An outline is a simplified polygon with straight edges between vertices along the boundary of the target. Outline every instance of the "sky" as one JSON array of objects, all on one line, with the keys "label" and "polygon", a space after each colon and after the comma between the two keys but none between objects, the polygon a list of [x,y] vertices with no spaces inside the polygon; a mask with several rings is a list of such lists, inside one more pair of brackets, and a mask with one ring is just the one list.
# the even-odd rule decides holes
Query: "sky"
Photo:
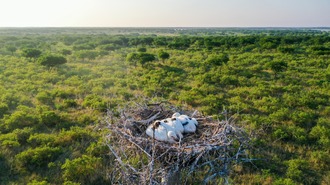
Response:
[{"label": "sky", "polygon": [[0,27],[330,27],[330,0],[0,0]]}]

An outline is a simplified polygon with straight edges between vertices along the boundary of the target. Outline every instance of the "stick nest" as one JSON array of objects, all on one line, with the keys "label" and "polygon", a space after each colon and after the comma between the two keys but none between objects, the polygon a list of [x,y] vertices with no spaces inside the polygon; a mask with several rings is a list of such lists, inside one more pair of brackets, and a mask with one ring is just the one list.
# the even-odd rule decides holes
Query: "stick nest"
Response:
[{"label": "stick nest", "polygon": [[[144,176],[144,180],[156,181],[157,177],[174,169],[179,169],[188,168],[189,173],[193,172],[197,169],[206,166],[211,167],[205,180],[212,177],[224,175],[228,173],[228,165],[231,161],[246,157],[245,151],[248,145],[248,138],[246,133],[235,125],[236,120],[234,116],[227,118],[227,112],[223,113],[225,119],[221,121],[209,117],[205,117],[196,111],[180,111],[176,108],[161,103],[159,104],[138,104],[132,107],[120,110],[117,117],[112,112],[108,112],[106,122],[111,133],[107,136],[109,148],[115,156],[121,167],[124,167],[126,172],[133,173],[140,176]],[[196,133],[189,134],[185,134],[180,143],[168,143],[155,140],[147,136],[145,132],[148,126],[155,121],[171,117],[174,112],[179,112],[198,119],[198,127]],[[148,160],[147,164],[132,164],[128,162],[131,156],[143,155],[147,156]],[[145,171],[149,168],[149,174]]]}]

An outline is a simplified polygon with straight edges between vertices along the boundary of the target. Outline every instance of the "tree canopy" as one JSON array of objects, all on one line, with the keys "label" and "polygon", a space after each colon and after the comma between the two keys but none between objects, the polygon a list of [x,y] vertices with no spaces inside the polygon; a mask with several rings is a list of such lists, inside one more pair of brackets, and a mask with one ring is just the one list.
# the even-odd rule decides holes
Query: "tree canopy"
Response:
[{"label": "tree canopy", "polygon": [[57,66],[63,64],[65,64],[67,61],[68,60],[64,57],[60,55],[48,54],[47,54],[40,56],[38,59],[38,63],[45,66],[52,67]]},{"label": "tree canopy", "polygon": [[170,56],[170,54],[162,50],[158,53],[158,57],[164,61],[165,60],[169,58]]},{"label": "tree canopy", "polygon": [[41,54],[42,53],[39,49],[29,48],[25,48],[27,49],[23,49],[22,52],[22,56],[29,58],[38,58]]},{"label": "tree canopy", "polygon": [[156,59],[154,54],[142,52],[138,53],[129,53],[126,58],[126,62],[127,61],[131,63],[132,63],[135,67],[137,63],[141,64],[143,66],[147,63],[155,60]]}]

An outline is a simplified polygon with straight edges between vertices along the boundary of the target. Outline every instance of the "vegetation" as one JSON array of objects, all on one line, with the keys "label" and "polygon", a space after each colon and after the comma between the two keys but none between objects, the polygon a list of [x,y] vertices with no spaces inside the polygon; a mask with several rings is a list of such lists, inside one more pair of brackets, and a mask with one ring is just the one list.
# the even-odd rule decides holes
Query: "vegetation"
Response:
[{"label": "vegetation", "polygon": [[61,64],[65,64],[67,62],[66,58],[62,57],[64,56],[56,55],[47,54],[42,56],[38,59],[38,63],[45,66],[51,67],[56,66]]},{"label": "vegetation", "polygon": [[0,183],[8,184],[111,184],[114,167],[114,158],[110,155],[103,136],[109,132],[106,128],[102,128],[102,120],[107,108],[117,112],[130,101],[142,96],[168,101],[177,106],[186,106],[200,111],[204,114],[219,116],[224,107],[232,113],[239,112],[242,126],[253,136],[253,148],[250,152],[250,157],[256,159],[253,163],[239,165],[234,168],[230,176],[230,184],[330,184],[330,32],[316,29],[196,29],[152,28],[148,29],[98,28],[92,29],[76,28],[24,29],[0,28]]}]

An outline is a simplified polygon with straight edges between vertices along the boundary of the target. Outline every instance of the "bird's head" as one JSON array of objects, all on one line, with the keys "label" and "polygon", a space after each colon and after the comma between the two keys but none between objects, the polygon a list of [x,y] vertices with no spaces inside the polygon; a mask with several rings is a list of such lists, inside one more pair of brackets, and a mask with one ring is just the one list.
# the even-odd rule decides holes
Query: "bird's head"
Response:
[{"label": "bird's head", "polygon": [[192,122],[197,126],[198,126],[198,122],[195,118],[191,118]]},{"label": "bird's head", "polygon": [[172,116],[172,118],[175,118],[180,116],[181,114],[177,112],[175,112]]},{"label": "bird's head", "polygon": [[153,130],[154,130],[158,128],[160,126],[161,122],[158,120],[153,123],[153,128],[152,126]]}]

